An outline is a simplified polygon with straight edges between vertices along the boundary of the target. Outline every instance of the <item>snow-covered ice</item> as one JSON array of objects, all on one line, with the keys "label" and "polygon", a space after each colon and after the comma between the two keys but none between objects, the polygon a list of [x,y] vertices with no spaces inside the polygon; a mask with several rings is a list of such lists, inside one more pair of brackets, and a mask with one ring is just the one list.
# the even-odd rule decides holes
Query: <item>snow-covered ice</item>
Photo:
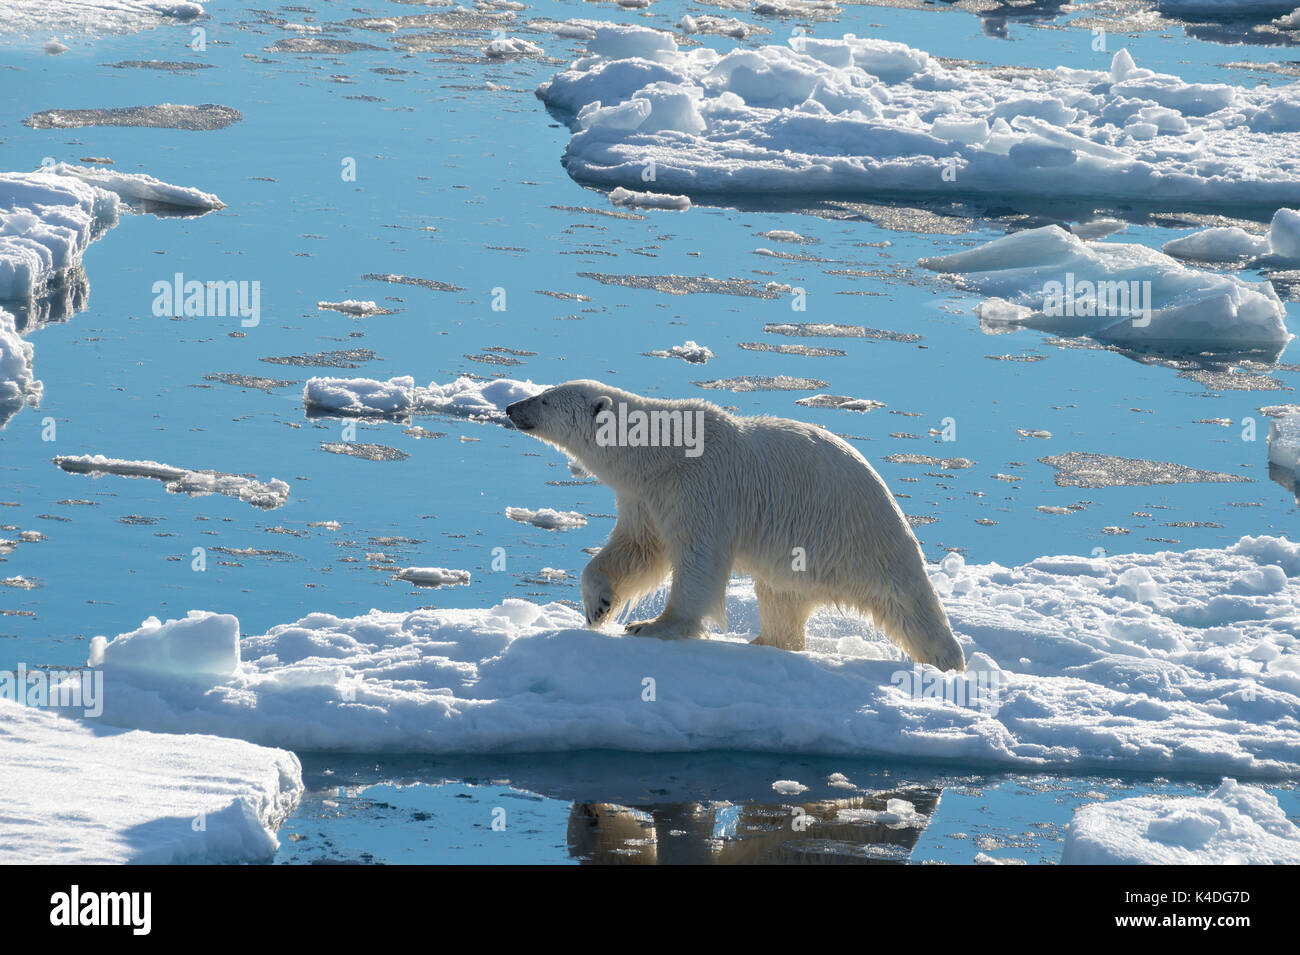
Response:
[{"label": "snow-covered ice", "polygon": [[919,260],[922,267],[954,276],[960,286],[990,297],[976,308],[982,322],[992,326],[1023,326],[1068,336],[1086,335],[1113,344],[1181,350],[1260,351],[1280,352],[1290,338],[1285,323],[1285,307],[1269,281],[1249,282],[1235,276],[1195,269],[1139,244],[1084,240],[1056,225],[1017,232],[968,251]]},{"label": "snow-covered ice", "polygon": [[138,31],[169,22],[186,23],[203,16],[205,11],[199,3],[182,0],[0,0],[0,39],[54,31],[66,37]]},{"label": "snow-covered ice", "polygon": [[502,37],[490,41],[483,49],[483,55],[491,59],[497,59],[542,56],[545,52],[541,46],[518,37]]},{"label": "snow-covered ice", "polygon": [[1238,227],[1216,227],[1196,232],[1165,243],[1162,248],[1165,253],[1181,258],[1212,262],[1238,262],[1246,259],[1253,267],[1300,268],[1300,210],[1281,208],[1274,214],[1267,232],[1262,236],[1253,235]]},{"label": "snow-covered ice", "polygon": [[611,190],[608,196],[611,203],[618,206],[659,209],[677,211],[687,211],[691,205],[689,196],[630,190],[620,186]]},{"label": "snow-covered ice", "polygon": [[[638,751],[736,750],[929,759],[961,766],[1108,772],[1210,773],[1240,777],[1300,777],[1300,544],[1260,536],[1223,548],[1097,558],[1045,557],[1016,568],[967,564],[955,553],[930,570],[968,659],[968,673],[941,680],[938,671],[919,671],[859,619],[821,611],[810,620],[809,652],[796,654],[744,643],[758,632],[753,586],[734,581],[728,596],[729,636],[703,641],[663,642],[583,629],[582,614],[565,604],[508,599],[493,608],[372,612],[349,620],[320,612],[241,641],[235,618],[205,612],[93,644],[91,662],[105,672],[104,720],[116,725],[220,734],[301,750],[424,752],[518,752],[605,748]],[[656,679],[655,701],[642,699],[646,675]],[[974,705],[980,686],[996,691]]]},{"label": "snow-covered ice", "polygon": [[532,509],[521,507],[506,507],[505,514],[508,518],[520,523],[527,523],[548,530],[567,530],[586,526],[587,518],[579,512],[561,512],[550,508]]},{"label": "snow-covered ice", "polygon": [[703,364],[715,357],[713,352],[706,346],[700,345],[693,340],[688,340],[682,344],[672,346],[668,349],[651,351],[649,354],[656,357],[679,358],[690,363]]},{"label": "snow-covered ice", "polygon": [[47,168],[51,174],[74,177],[115,194],[127,202],[146,203],[199,213],[225,208],[225,203],[217,196],[192,187],[179,186],[164,182],[150,175],[141,173],[123,173],[106,168],[81,166],[65,163],[57,163]]},{"label": "snow-covered ice", "polygon": [[0,430],[26,405],[38,406],[43,390],[42,382],[35,380],[33,366],[33,346],[18,335],[14,316],[0,308]]},{"label": "snow-covered ice", "polygon": [[548,386],[510,379],[481,380],[463,376],[446,386],[432,382],[426,387],[417,386],[412,376],[398,376],[385,381],[361,378],[312,377],[304,387],[303,404],[314,412],[361,416],[406,416],[412,414],[441,414],[503,424],[508,422],[504,412],[508,404],[537,395]]},{"label": "snow-covered ice", "polygon": [[1068,828],[1062,859],[1064,864],[1108,865],[1123,864],[1176,865],[1300,864],[1300,828],[1289,821],[1274,795],[1227,777],[1216,790],[1203,797],[1135,797],[1080,807]]},{"label": "snow-covered ice", "polygon": [[210,735],[180,735],[102,728],[0,697],[0,777],[4,782],[4,811],[0,815],[0,864],[112,864],[233,863],[267,861],[279,847],[275,831],[295,807],[303,791],[300,762],[293,753]]},{"label": "snow-covered ice", "polygon": [[100,454],[57,456],[52,460],[58,467],[70,473],[89,475],[96,478],[102,475],[115,475],[133,478],[150,478],[164,482],[168,492],[200,496],[216,493],[235,498],[263,509],[273,509],[281,506],[288,500],[290,489],[287,483],[278,479],[262,482],[252,477],[209,470],[194,470],[147,460],[131,460],[110,458]]},{"label": "snow-covered ice", "polygon": [[93,240],[116,223],[122,200],[152,203],[178,210],[192,210],[199,213],[223,207],[220,198],[193,188],[174,186],[143,174],[126,174],[60,163],[32,173],[0,173],[0,301],[26,302],[43,296],[62,274],[80,265],[82,255]]},{"label": "snow-covered ice", "polygon": [[372,300],[360,300],[348,299],[337,302],[317,301],[318,310],[330,310],[358,317],[364,317],[382,314],[386,314],[390,311]]},{"label": "snow-covered ice", "polygon": [[1124,199],[1148,203],[1295,203],[1300,196],[1300,88],[1295,84],[1255,87],[1194,83],[1137,67],[1126,50],[1116,53],[1110,71],[1070,69],[1014,73],[943,64],[924,51],[879,38],[794,36],[785,44],[719,52],[704,46],[681,50],[671,34],[647,28],[609,25],[596,30],[584,56],[540,86],[537,94],[574,132],[563,159],[571,176],[586,184],[643,189],[645,170],[653,167],[655,190],[693,196],[745,194],[1039,196]]},{"label": "snow-covered ice", "polygon": [[412,583],[417,586],[438,587],[453,585],[469,585],[472,576],[469,571],[436,567],[408,567],[400,570],[394,575],[397,579]]}]

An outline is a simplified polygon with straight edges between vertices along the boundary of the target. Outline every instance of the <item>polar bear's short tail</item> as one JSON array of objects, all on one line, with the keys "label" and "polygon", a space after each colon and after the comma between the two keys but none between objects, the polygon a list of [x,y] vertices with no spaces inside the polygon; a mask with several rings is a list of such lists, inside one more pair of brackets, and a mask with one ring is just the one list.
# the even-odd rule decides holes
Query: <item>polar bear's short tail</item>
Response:
[{"label": "polar bear's short tail", "polygon": [[918,593],[894,593],[890,598],[879,600],[873,611],[874,621],[889,637],[918,663],[933,665],[939,669],[963,671],[965,667],[964,654],[952,631],[945,611],[928,579]]}]

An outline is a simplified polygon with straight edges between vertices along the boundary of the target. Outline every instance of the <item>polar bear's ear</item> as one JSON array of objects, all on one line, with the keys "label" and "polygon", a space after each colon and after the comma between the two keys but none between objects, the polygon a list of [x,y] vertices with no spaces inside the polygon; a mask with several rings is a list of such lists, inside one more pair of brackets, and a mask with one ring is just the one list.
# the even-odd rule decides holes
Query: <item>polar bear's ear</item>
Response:
[{"label": "polar bear's ear", "polygon": [[593,401],[592,416],[597,417],[603,411],[612,410],[613,404],[612,398],[606,395],[602,395]]}]

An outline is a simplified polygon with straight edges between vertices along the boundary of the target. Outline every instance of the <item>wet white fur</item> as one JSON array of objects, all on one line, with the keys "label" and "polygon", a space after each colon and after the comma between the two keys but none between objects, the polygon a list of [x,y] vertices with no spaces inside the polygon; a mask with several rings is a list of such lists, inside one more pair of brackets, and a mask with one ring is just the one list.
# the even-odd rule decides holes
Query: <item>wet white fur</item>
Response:
[{"label": "wet white fur", "polygon": [[[964,669],[963,654],[925,570],[923,555],[907,521],[881,478],[856,449],[822,428],[778,417],[736,417],[707,402],[648,399],[592,380],[562,384],[508,409],[519,427],[563,450],[616,493],[618,518],[607,544],[583,571],[582,595],[588,623],[596,627],[659,588],[671,573],[672,582],[665,608],[657,619],[628,625],[628,633],[671,639],[703,637],[709,618],[725,628],[725,589],[732,572],[748,574],[754,579],[760,616],[760,644],[802,651],[807,617],[819,606],[831,605],[863,612],[914,660],[944,669]],[[630,410],[704,412],[703,454],[692,459],[679,447],[602,447],[596,442],[598,411],[616,410],[620,401]],[[795,570],[795,548],[805,549],[806,570]]]}]

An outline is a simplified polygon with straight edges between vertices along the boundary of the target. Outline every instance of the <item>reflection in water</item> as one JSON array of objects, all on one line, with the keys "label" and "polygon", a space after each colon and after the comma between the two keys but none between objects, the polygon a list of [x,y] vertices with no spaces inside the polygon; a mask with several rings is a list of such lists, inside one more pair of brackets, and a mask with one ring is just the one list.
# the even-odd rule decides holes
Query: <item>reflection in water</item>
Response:
[{"label": "reflection in water", "polygon": [[[499,799],[507,786],[515,799],[567,804],[563,845],[545,839],[545,862],[564,858],[584,864],[898,864],[907,862],[938,808],[944,786],[969,784],[971,778],[935,774],[934,768],[889,765],[844,758],[783,756],[735,752],[647,754],[592,751],[559,754],[397,758],[302,754],[304,780],[310,794],[303,807],[326,805],[328,814],[337,813],[336,795],[346,791],[360,797],[372,787],[429,786],[431,791],[454,792],[457,786],[479,787]],[[486,828],[492,803],[478,804],[464,792],[419,802],[416,825],[447,827],[461,846]],[[289,823],[281,834],[291,848],[283,849],[280,861],[340,861],[337,847],[324,843],[310,808],[300,823]],[[804,788],[795,796],[773,791],[777,780],[797,780]]]},{"label": "reflection in water", "polygon": [[17,331],[24,335],[49,323],[66,321],[77,313],[87,308],[89,301],[89,283],[83,268],[76,266],[61,272],[50,281],[41,297],[22,301],[8,302],[0,301],[0,307],[14,315]]},{"label": "reflection in water", "polygon": [[[939,802],[941,789],[918,787],[853,797],[789,805],[766,802],[731,804],[666,803],[632,807],[601,803],[575,803],[571,808],[567,832],[570,856],[588,864],[896,864],[906,861]],[[897,812],[899,799],[911,807],[911,812]]]}]

